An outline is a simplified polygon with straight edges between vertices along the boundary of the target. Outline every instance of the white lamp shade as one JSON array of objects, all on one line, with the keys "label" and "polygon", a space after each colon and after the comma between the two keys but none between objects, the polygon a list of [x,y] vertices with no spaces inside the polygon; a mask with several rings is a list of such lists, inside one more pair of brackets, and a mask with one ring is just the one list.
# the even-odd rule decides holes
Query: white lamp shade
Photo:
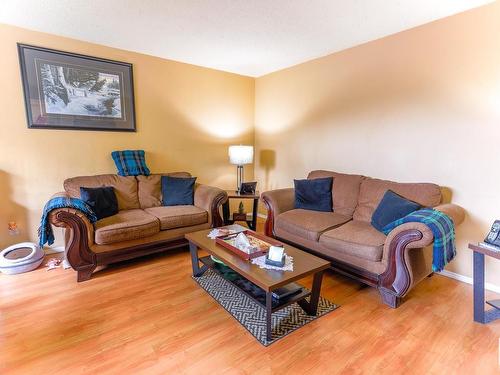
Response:
[{"label": "white lamp shade", "polygon": [[253,162],[253,158],[254,152],[253,146],[238,145],[229,146],[229,159],[231,164],[239,165],[250,164]]}]

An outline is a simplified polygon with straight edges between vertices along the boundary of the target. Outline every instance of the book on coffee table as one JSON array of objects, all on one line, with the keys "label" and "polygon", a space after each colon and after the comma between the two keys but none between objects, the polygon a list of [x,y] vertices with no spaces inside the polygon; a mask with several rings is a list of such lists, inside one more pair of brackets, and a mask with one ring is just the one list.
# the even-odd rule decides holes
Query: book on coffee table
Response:
[{"label": "book on coffee table", "polygon": [[296,283],[291,283],[282,287],[275,289],[272,294],[274,298],[278,299],[278,300],[286,298],[301,292],[304,288],[302,286]]}]

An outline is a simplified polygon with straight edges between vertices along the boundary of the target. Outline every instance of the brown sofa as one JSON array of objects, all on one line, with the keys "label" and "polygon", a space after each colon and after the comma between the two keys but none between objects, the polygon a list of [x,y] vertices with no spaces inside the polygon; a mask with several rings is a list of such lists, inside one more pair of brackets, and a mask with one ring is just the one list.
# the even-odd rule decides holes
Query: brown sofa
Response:
[{"label": "brown sofa", "polygon": [[[227,193],[221,189],[200,184],[195,184],[194,205],[170,206],[162,206],[161,185],[161,174],[146,176],[128,177],[109,174],[71,178],[64,181],[64,192],[56,194],[80,198],[80,187],[113,186],[116,194],[119,208],[118,214],[99,220],[93,225],[81,211],[68,208],[53,210],[48,217],[52,225],[65,228],[67,258],[70,264],[78,273],[77,280],[82,281],[88,280],[97,266],[107,264],[186,245],[185,233],[222,225],[222,220],[218,209],[227,199]],[[162,174],[179,177],[190,177],[190,173],[179,172]]]},{"label": "brown sofa", "polygon": [[307,178],[333,177],[333,212],[322,212],[299,209],[294,209],[294,188],[263,192],[261,196],[268,210],[265,228],[266,234],[301,248],[331,261],[334,270],[378,288],[384,303],[394,308],[398,306],[402,298],[419,282],[432,273],[432,251],[433,235],[427,226],[420,223],[406,223],[396,228],[386,236],[374,228],[370,223],[372,215],[386,191],[389,189],[424,206],[432,207],[449,215],[457,227],[464,219],[464,210],[455,204],[442,204],[441,188],[437,185],[429,183],[401,183],[376,179],[363,176],[338,173],[329,171],[317,170],[310,173]]}]

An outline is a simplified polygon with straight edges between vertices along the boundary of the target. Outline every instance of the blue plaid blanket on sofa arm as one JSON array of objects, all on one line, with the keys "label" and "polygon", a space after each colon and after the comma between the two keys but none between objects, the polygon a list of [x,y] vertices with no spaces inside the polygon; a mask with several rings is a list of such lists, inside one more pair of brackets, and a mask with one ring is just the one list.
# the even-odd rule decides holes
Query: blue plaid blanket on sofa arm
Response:
[{"label": "blue plaid blanket on sofa arm", "polygon": [[443,270],[446,264],[450,262],[456,255],[455,232],[453,221],[449,216],[440,211],[429,208],[425,208],[416,211],[383,227],[383,231],[386,235],[399,225],[410,222],[418,222],[426,225],[432,232],[434,236],[433,249],[433,271],[437,272]]},{"label": "blue plaid blanket on sofa arm", "polygon": [[51,246],[54,242],[54,236],[52,227],[49,221],[49,215],[52,210],[63,208],[71,208],[76,209],[84,213],[89,220],[93,223],[97,221],[97,217],[88,204],[81,199],[64,196],[52,197],[44,206],[40,227],[38,230],[39,244],[42,248],[46,243]]}]

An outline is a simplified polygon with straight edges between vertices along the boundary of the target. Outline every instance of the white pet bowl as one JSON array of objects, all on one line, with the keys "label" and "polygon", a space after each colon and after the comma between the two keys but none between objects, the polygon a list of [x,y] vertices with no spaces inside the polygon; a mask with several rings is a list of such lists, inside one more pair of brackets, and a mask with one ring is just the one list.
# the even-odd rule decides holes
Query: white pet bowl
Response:
[{"label": "white pet bowl", "polygon": [[44,256],[44,251],[37,244],[29,242],[24,242],[9,247],[0,252],[0,271],[5,274],[16,274],[30,271],[35,269],[43,262]]}]

